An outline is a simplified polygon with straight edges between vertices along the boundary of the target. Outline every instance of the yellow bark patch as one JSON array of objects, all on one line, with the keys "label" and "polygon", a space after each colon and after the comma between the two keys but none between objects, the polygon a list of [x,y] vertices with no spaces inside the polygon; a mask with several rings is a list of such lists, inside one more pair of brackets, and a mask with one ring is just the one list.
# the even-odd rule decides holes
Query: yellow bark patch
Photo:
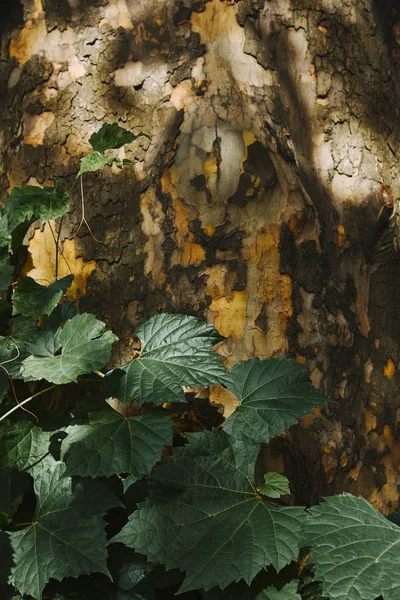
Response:
[{"label": "yellow bark patch", "polygon": [[391,379],[392,379],[395,374],[396,369],[393,361],[390,357],[384,367],[384,376],[390,380]]},{"label": "yellow bark patch", "polygon": [[[55,245],[49,224],[47,222],[42,231],[38,228],[29,243],[28,250],[30,255],[24,273],[42,285],[48,285],[55,280],[56,266],[56,258]],[[59,278],[63,277],[72,273],[74,276],[74,280],[68,291],[67,297],[72,300],[77,300],[79,296],[86,294],[86,283],[90,274],[96,267],[95,261],[84,262],[82,258],[76,256],[75,240],[66,239],[63,244],[63,256],[59,255],[58,264],[58,274]],[[54,221],[52,225],[54,232]]]},{"label": "yellow bark patch", "polygon": [[367,433],[376,429],[377,423],[377,418],[374,414],[367,410],[365,410],[365,428]]},{"label": "yellow bark patch", "polygon": [[140,204],[140,208],[143,219],[142,224],[142,230],[148,239],[144,246],[144,250],[147,254],[147,258],[145,264],[145,274],[150,275],[155,286],[160,287],[166,282],[166,274],[162,271],[164,262],[163,242],[165,237],[162,228],[165,216],[163,212],[161,203],[157,198],[154,188],[149,188],[142,197]]},{"label": "yellow bark patch", "polygon": [[31,19],[25,22],[25,26],[20,32],[17,38],[10,40],[9,53],[10,58],[15,58],[19,64],[19,66],[23,66],[33,56],[39,53],[43,49],[44,43],[47,33],[44,20],[42,18],[38,19]]},{"label": "yellow bark patch", "polygon": [[356,307],[359,329],[362,334],[367,337],[370,330],[370,327],[368,315],[369,291],[369,274],[364,271],[362,272],[356,272],[354,278],[357,292],[356,299]]},{"label": "yellow bark patch", "polygon": [[209,307],[209,311],[214,317],[212,320],[217,330],[225,337],[231,337],[237,340],[244,336],[246,315],[247,295],[246,291],[233,291],[230,302],[224,297],[213,299]]},{"label": "yellow bark patch", "polygon": [[223,407],[223,413],[225,418],[228,418],[234,411],[237,407],[239,403],[238,399],[228,390],[219,385],[217,386],[211,386],[209,398],[210,402],[217,404],[221,404]]},{"label": "yellow bark patch", "polygon": [[204,172],[205,176],[217,173],[218,169],[217,162],[215,156],[211,155],[207,158],[204,163]]},{"label": "yellow bark patch", "polygon": [[339,226],[337,229],[337,243],[338,247],[342,248],[344,246],[346,238],[345,234],[345,230],[343,226]]},{"label": "yellow bark patch", "polygon": [[45,133],[47,129],[55,120],[55,115],[49,111],[48,112],[44,112],[38,115],[30,115],[25,112],[24,119],[24,129],[25,127],[24,143],[35,147],[43,145]]},{"label": "yellow bark patch", "polygon": [[211,237],[215,232],[216,228],[215,225],[209,224],[207,224],[204,228],[204,232],[207,236]]},{"label": "yellow bark patch", "polygon": [[172,252],[171,263],[172,266],[179,265],[186,267],[190,265],[199,265],[205,258],[205,252],[202,246],[194,241],[193,233],[189,229],[189,223],[196,216],[195,211],[190,209],[180,198],[176,188],[177,174],[175,168],[165,170],[162,177],[162,192],[171,194],[172,204],[175,213],[174,222],[176,229],[176,238],[177,248]]}]

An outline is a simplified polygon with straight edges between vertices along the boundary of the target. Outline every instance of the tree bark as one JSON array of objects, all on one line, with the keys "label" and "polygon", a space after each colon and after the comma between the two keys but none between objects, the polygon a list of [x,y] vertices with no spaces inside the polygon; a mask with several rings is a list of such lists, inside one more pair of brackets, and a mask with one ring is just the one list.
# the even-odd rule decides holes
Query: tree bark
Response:
[{"label": "tree bark", "polygon": [[[400,294],[399,264],[392,207],[380,212],[382,199],[393,197],[395,211],[400,193],[399,154],[400,15],[394,1],[348,0],[25,0],[14,3],[2,20],[1,77],[1,187],[4,198],[12,186],[29,183],[48,184],[55,174],[71,186],[82,155],[89,150],[88,137],[107,120],[150,135],[127,149],[126,156],[136,161],[135,169],[84,175],[85,213],[98,244],[85,227],[73,238],[82,213],[79,189],[73,191],[73,210],[62,226],[64,251],[59,264],[59,274],[76,273],[75,293],[83,310],[91,310],[111,325],[121,339],[114,359],[129,360],[136,346],[133,335],[137,324],[158,310],[188,313],[210,319],[227,339],[219,349],[229,365],[251,357],[291,356],[308,365],[313,383],[339,404],[322,409],[319,419],[308,418],[264,451],[264,464],[287,469],[298,501],[312,503],[322,496],[344,490],[363,495],[385,513],[397,508],[400,464],[399,339],[398,298]],[[55,278],[54,242],[49,227],[31,232],[26,272],[42,282]],[[235,404],[224,390],[212,389],[211,401],[224,404],[227,415]]]}]

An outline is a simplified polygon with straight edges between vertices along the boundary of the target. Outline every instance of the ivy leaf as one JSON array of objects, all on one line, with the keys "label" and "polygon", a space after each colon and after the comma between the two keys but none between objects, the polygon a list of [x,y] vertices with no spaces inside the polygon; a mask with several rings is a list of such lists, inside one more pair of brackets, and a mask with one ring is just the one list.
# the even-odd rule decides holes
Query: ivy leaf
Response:
[{"label": "ivy leaf", "polygon": [[9,229],[12,233],[19,226],[27,222],[29,224],[40,218],[43,222],[63,216],[69,209],[69,203],[68,194],[65,188],[56,181],[55,188],[47,187],[42,188],[35,186],[28,186],[16,187],[12,189],[5,203],[5,209],[8,219]]},{"label": "ivy leaf", "polygon": [[94,151],[101,153],[108,149],[118,149],[127,144],[132,142],[141,136],[148,137],[146,138],[151,139],[148,135],[141,132],[136,135],[115,123],[114,124],[104,123],[98,132],[93,133],[89,139],[89,141]]},{"label": "ivy leaf", "polygon": [[75,316],[66,322],[59,336],[59,343],[61,347],[61,354],[49,357],[30,356],[22,362],[24,379],[32,378],[43,379],[56,384],[62,384],[76,381],[79,375],[86,374],[101,369],[109,361],[112,346],[117,336],[107,329],[104,323],[96,319],[93,314],[84,313]]},{"label": "ivy leaf", "polygon": [[284,358],[278,359],[261,360],[256,357],[233,367],[230,372],[233,383],[227,386],[241,402],[233,414],[225,421],[223,428],[228,434],[236,435],[241,432],[257,443],[266,443],[274,436],[282,434],[302,416],[310,414],[312,408],[330,401],[326,396],[314,388],[309,380],[305,366],[293,360]]},{"label": "ivy leaf", "polygon": [[165,563],[167,569],[179,568],[187,573],[179,593],[201,588],[208,589],[218,585],[223,589],[233,582],[243,578],[248,585],[266,565],[273,565],[278,571],[297,557],[299,545],[299,531],[305,516],[304,510],[299,507],[279,508],[263,500],[256,491],[254,484],[254,472],[259,446],[244,438],[234,438],[217,430],[195,434],[188,434],[189,444],[174,450],[172,456],[164,460],[157,469],[152,481],[158,486],[130,517],[128,523],[110,542],[121,542],[147,556],[148,560]]},{"label": "ivy leaf", "polygon": [[120,504],[107,488],[98,483],[86,482],[73,486],[71,478],[64,477],[65,465],[58,463],[42,471],[36,478],[34,485],[37,502],[35,514],[31,525],[17,532],[10,534],[11,543],[14,553],[14,567],[9,581],[22,593],[30,594],[37,600],[41,599],[43,589],[50,578],[61,580],[65,577],[77,577],[82,574],[97,572],[110,576],[107,566],[105,523],[102,517],[109,509]]},{"label": "ivy leaf", "polygon": [[43,468],[53,465],[55,461],[50,452],[50,438],[52,433],[48,431],[43,431],[41,428],[29,421],[25,420],[14,422],[7,420],[2,422],[0,429],[0,468],[6,469],[13,468],[19,471],[26,471],[35,477]]},{"label": "ivy leaf", "polygon": [[114,474],[127,473],[132,474],[130,478],[132,483],[140,479],[150,472],[155,463],[160,460],[163,449],[172,442],[172,421],[164,411],[152,411],[139,416],[125,417],[112,409],[105,403],[105,408],[97,412],[92,412],[74,419],[72,423],[67,429],[68,436],[62,441],[62,458],[67,464],[66,475],[78,475],[82,477],[108,477]]},{"label": "ivy leaf", "polygon": [[311,508],[303,533],[303,544],[311,547],[310,561],[315,567],[315,578],[322,581],[324,594],[333,600],[374,600],[381,595],[387,600],[398,598],[399,590],[399,579],[397,574],[400,567],[400,528],[388,520],[363,498],[344,493],[340,495],[328,498],[321,504]]},{"label": "ivy leaf", "polygon": [[256,600],[302,600],[300,595],[297,593],[298,581],[292,581],[286,585],[279,591],[274,587],[269,587],[263,591],[257,596]]},{"label": "ivy leaf", "polygon": [[8,524],[22,500],[23,495],[31,485],[31,477],[26,473],[20,473],[17,471],[9,469],[0,469],[0,487],[1,491],[0,498],[0,526],[4,526]]},{"label": "ivy leaf", "polygon": [[142,351],[140,357],[119,369],[125,372],[121,377],[115,390],[115,394],[124,404],[133,398],[139,402],[151,401],[156,404],[167,402],[186,402],[182,386],[201,387],[219,383],[227,385],[230,381],[229,373],[211,347],[224,339],[211,324],[186,315],[158,314],[139,326],[135,333],[142,343]]},{"label": "ivy leaf", "polygon": [[290,490],[289,481],[286,477],[278,473],[274,472],[271,472],[264,474],[265,483],[261,485],[258,489],[259,492],[265,496],[271,498],[278,498],[283,495],[290,494]]},{"label": "ivy leaf", "polygon": [[50,315],[72,283],[73,279],[73,275],[69,275],[47,286],[42,286],[33,279],[29,277],[20,277],[14,291],[13,298],[13,314],[19,314],[37,319],[42,315]]}]

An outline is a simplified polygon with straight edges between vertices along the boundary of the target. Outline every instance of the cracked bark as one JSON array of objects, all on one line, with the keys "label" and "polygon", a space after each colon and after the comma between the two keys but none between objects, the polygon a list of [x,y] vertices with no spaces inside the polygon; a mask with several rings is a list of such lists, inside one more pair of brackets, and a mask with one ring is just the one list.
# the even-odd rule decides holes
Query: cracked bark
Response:
[{"label": "cracked bark", "polygon": [[[96,237],[106,243],[98,246],[83,229],[74,241],[69,240],[79,221],[79,197],[63,231],[68,256],[78,277],[81,309],[92,310],[112,325],[121,340],[118,350],[121,359],[128,359],[134,350],[133,333],[138,323],[159,309],[208,317],[228,339],[221,350],[229,365],[249,357],[293,356],[308,365],[314,384],[340,403],[322,411],[319,419],[308,418],[264,451],[264,463],[284,467],[292,479],[296,498],[307,503],[343,489],[365,496],[384,512],[397,508],[400,463],[399,420],[399,323],[396,304],[400,289],[398,255],[391,246],[392,226],[387,209],[378,221],[381,184],[400,197],[398,102],[400,39],[400,16],[393,2],[366,0],[97,0],[61,0],[57,2],[26,0],[15,2],[3,20],[0,68],[2,113],[0,180],[3,199],[11,187],[29,182],[48,183],[54,174],[70,185],[91,133],[106,120],[152,135],[151,145],[142,137],[126,154],[136,161],[136,170],[85,176],[87,216]],[[39,279],[54,278],[51,240],[46,230],[32,237],[27,268]],[[232,409],[231,399],[219,390],[212,390],[211,399]]]}]

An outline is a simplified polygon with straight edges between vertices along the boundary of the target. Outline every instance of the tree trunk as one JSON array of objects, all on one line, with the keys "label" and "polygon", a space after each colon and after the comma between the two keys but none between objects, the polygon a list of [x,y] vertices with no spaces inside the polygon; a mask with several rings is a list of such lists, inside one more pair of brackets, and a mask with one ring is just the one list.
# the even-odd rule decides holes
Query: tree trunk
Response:
[{"label": "tree trunk", "polygon": [[[265,451],[264,460],[288,471],[298,500],[308,503],[341,490],[363,495],[384,512],[397,508],[400,464],[399,355],[400,327],[397,302],[400,295],[399,255],[396,249],[396,218],[389,219],[393,209],[380,207],[400,195],[398,84],[400,80],[400,16],[393,1],[353,0],[27,0],[14,1],[2,19],[1,76],[1,183],[3,198],[12,186],[29,183],[48,184],[55,175],[72,185],[82,155],[89,150],[88,138],[104,122],[117,122],[131,130],[150,134],[127,149],[127,156],[136,160],[136,168],[84,175],[84,213],[97,242],[84,225],[74,237],[82,213],[80,190],[73,188],[73,211],[63,224],[64,251],[59,263],[59,274],[76,273],[75,293],[83,310],[90,310],[109,323],[121,339],[115,359],[128,360],[135,347],[133,335],[138,322],[159,310],[187,313],[209,318],[227,339],[220,349],[229,365],[256,355],[262,358],[287,355],[307,364],[314,384],[339,404],[323,409],[319,419],[308,418]],[[40,281],[55,280],[55,249],[49,226],[31,233],[26,271]],[[225,391],[213,388],[210,398],[231,412],[233,401]]]}]

